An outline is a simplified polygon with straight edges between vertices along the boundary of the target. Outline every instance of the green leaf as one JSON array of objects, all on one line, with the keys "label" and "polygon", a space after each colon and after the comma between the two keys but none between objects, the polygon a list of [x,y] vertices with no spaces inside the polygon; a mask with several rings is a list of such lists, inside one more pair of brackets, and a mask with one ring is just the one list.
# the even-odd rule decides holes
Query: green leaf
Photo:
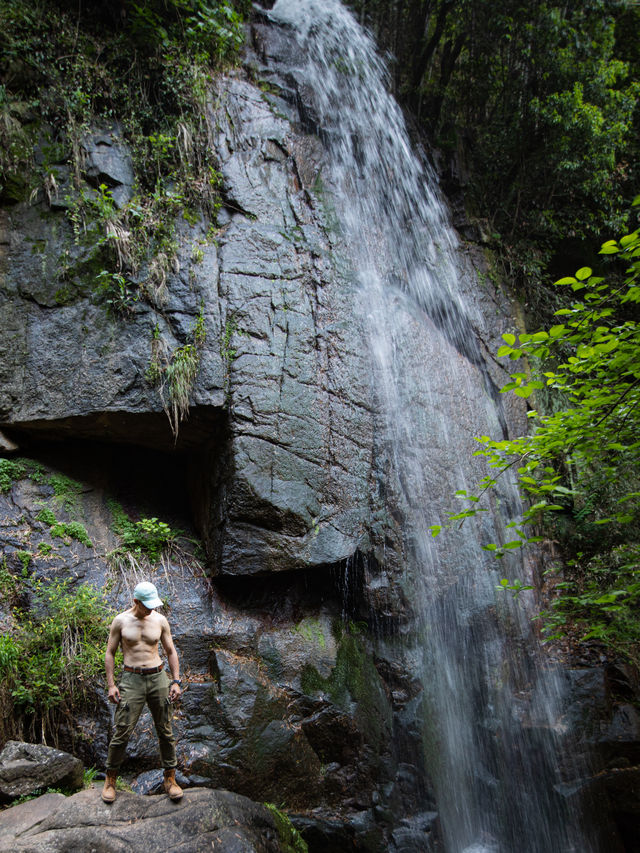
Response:
[{"label": "green leaf", "polygon": [[575,275],[578,280],[583,281],[587,280],[592,274],[592,269],[588,267],[582,267],[577,271]]},{"label": "green leaf", "polygon": [[502,335],[503,340],[509,345],[513,345],[515,343],[516,339],[515,335],[514,335],[510,333],[506,333]]}]

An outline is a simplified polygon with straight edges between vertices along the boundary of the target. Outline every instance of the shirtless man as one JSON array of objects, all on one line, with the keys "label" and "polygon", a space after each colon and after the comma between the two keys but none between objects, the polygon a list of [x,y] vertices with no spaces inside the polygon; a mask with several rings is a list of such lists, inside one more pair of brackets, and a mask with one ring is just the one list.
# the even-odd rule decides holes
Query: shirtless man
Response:
[{"label": "shirtless man", "polygon": [[[155,586],[150,581],[137,584],[133,594],[133,606],[115,617],[111,626],[105,657],[109,700],[116,705],[114,733],[108,749],[106,777],[101,798],[107,803],[112,803],[116,796],[115,785],[120,765],[124,758],[128,741],[146,702],[151,712],[158,737],[164,772],[164,787],[172,801],[181,799],[184,791],[175,783],[176,757],[175,741],[171,726],[170,703],[180,697],[179,661],[167,619],[154,610],[162,605]],[[125,668],[118,686],[114,677],[115,654],[121,644]],[[173,681],[170,681],[159,656],[158,642],[163,644]]]}]

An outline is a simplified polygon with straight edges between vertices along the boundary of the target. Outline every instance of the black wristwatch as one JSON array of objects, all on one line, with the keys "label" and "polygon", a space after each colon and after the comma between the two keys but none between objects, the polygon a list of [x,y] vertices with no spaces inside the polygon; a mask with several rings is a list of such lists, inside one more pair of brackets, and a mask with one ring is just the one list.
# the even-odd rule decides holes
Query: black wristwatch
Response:
[{"label": "black wristwatch", "polygon": [[174,684],[178,684],[181,688],[182,683],[183,682],[179,679],[173,679],[170,684],[172,685]]}]

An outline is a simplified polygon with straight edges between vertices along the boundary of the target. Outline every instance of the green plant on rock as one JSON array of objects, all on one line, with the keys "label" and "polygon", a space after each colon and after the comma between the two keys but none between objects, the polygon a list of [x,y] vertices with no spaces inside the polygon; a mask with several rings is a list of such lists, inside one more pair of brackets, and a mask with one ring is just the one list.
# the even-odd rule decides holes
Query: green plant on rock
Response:
[{"label": "green plant on rock", "polygon": [[53,487],[54,495],[54,500],[64,508],[67,512],[71,513],[77,508],[79,497],[82,493],[83,487],[81,483],[61,473],[53,473],[49,475],[47,482]]},{"label": "green plant on rock", "polygon": [[109,311],[114,315],[125,315],[131,313],[139,295],[137,286],[131,284],[124,274],[117,272],[111,272],[107,270],[101,270],[96,277],[96,290],[106,304]]},{"label": "green plant on rock", "polygon": [[16,716],[23,730],[32,737],[38,732],[45,743],[48,736],[56,742],[60,719],[88,700],[103,669],[104,642],[112,616],[102,593],[85,584],[73,589],[68,580],[37,581],[32,584],[33,607],[29,612],[14,608],[11,631],[0,639],[0,679],[9,692]]},{"label": "green plant on rock", "polygon": [[30,564],[32,559],[32,556],[30,552],[23,550],[19,550],[14,553],[22,566],[22,571],[23,575],[26,575]]},{"label": "green plant on rock", "polygon": [[197,348],[201,348],[206,341],[207,334],[206,323],[204,315],[204,302],[201,302],[199,311],[192,333],[194,343]]},{"label": "green plant on rock", "polygon": [[53,511],[45,507],[39,511],[39,512],[36,516],[36,520],[41,522],[52,527],[57,524],[57,520]]},{"label": "green plant on rock", "polygon": [[221,341],[221,355],[227,366],[230,366],[234,359],[237,353],[236,349],[232,348],[231,341],[234,335],[238,330],[238,325],[236,319],[232,316],[226,321]]},{"label": "green plant on rock", "polygon": [[26,470],[24,464],[19,461],[10,460],[5,458],[0,458],[0,493],[9,491],[14,481],[21,479],[26,476]]},{"label": "green plant on rock", "polygon": [[71,522],[56,522],[50,529],[51,536],[55,538],[62,538],[66,545],[70,544],[71,540],[75,540],[89,548],[94,547],[84,526],[80,522],[73,521]]},{"label": "green plant on rock", "polygon": [[168,400],[164,407],[174,436],[177,441],[180,423],[188,416],[190,396],[196,379],[200,361],[200,355],[196,346],[192,344],[186,344],[174,351],[166,367],[164,376],[168,393]]},{"label": "green plant on rock", "polygon": [[164,549],[170,546],[178,535],[178,531],[173,530],[169,525],[155,517],[151,518],[145,518],[133,523],[133,526],[124,530],[122,536],[124,545],[128,550],[141,552],[147,555],[152,562],[158,561]]},{"label": "green plant on rock", "polygon": [[50,529],[50,535],[55,538],[61,538],[68,545],[73,539],[88,547],[92,549],[93,545],[84,526],[80,523],[76,521],[66,522],[58,521],[53,511],[45,507],[36,515],[36,520],[46,524]]},{"label": "green plant on rock", "polygon": [[144,557],[153,562],[157,562],[165,550],[169,550],[181,533],[156,517],[148,518],[143,518],[137,521],[132,521],[119,503],[113,499],[109,499],[108,504],[112,514],[113,522],[113,528],[122,541],[121,549],[140,558]]}]

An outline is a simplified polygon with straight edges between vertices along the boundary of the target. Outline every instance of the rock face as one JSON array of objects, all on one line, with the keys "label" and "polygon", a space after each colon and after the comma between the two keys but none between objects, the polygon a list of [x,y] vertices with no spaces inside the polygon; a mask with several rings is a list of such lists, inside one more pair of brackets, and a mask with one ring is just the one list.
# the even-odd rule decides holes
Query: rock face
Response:
[{"label": "rock face", "polygon": [[10,799],[52,786],[58,786],[74,790],[80,789],[83,783],[83,765],[79,759],[68,753],[43,745],[12,741],[8,741],[0,753],[0,797]]},{"label": "rock face", "polygon": [[[155,346],[169,354],[186,341],[201,311],[206,329],[190,419],[181,427],[178,447],[196,447],[206,457],[200,523],[217,574],[254,574],[337,563],[368,546],[372,430],[371,397],[357,325],[351,322],[353,295],[333,267],[328,239],[311,198],[297,175],[320,170],[312,155],[303,162],[304,142],[254,85],[234,75],[220,82],[210,120],[217,128],[216,141],[228,206],[217,245],[204,239],[207,223],[180,227],[177,270],[168,274],[164,305],[138,301],[127,318],[110,316],[90,285],[98,259],[96,246],[78,244],[64,210],[23,203],[0,211],[0,424],[19,433],[122,441],[168,449],[174,444],[159,392],[146,380],[156,328]],[[121,191],[115,202],[124,203],[133,180],[129,155],[112,133],[95,133],[86,140],[85,177],[88,192],[99,183]]]},{"label": "rock face", "polygon": [[568,684],[567,694],[571,697],[564,710],[563,718],[572,735],[578,755],[582,754],[590,769],[588,778],[581,780],[577,790],[585,797],[594,836],[601,839],[602,849],[632,851],[638,849],[638,827],[640,823],[640,717],[635,703],[638,692],[637,674],[628,665],[618,664],[569,670],[564,674]]},{"label": "rock face", "polygon": [[72,850],[100,853],[116,853],[139,849],[154,853],[163,853],[168,849],[189,853],[210,849],[218,849],[234,853],[285,853],[291,849],[286,832],[266,807],[230,792],[193,789],[178,803],[173,803],[165,795],[144,797],[119,791],[114,805],[103,804],[98,789],[90,789],[67,798],[60,794],[48,794],[0,814],[0,850],[9,853],[46,853],[67,853]]}]

